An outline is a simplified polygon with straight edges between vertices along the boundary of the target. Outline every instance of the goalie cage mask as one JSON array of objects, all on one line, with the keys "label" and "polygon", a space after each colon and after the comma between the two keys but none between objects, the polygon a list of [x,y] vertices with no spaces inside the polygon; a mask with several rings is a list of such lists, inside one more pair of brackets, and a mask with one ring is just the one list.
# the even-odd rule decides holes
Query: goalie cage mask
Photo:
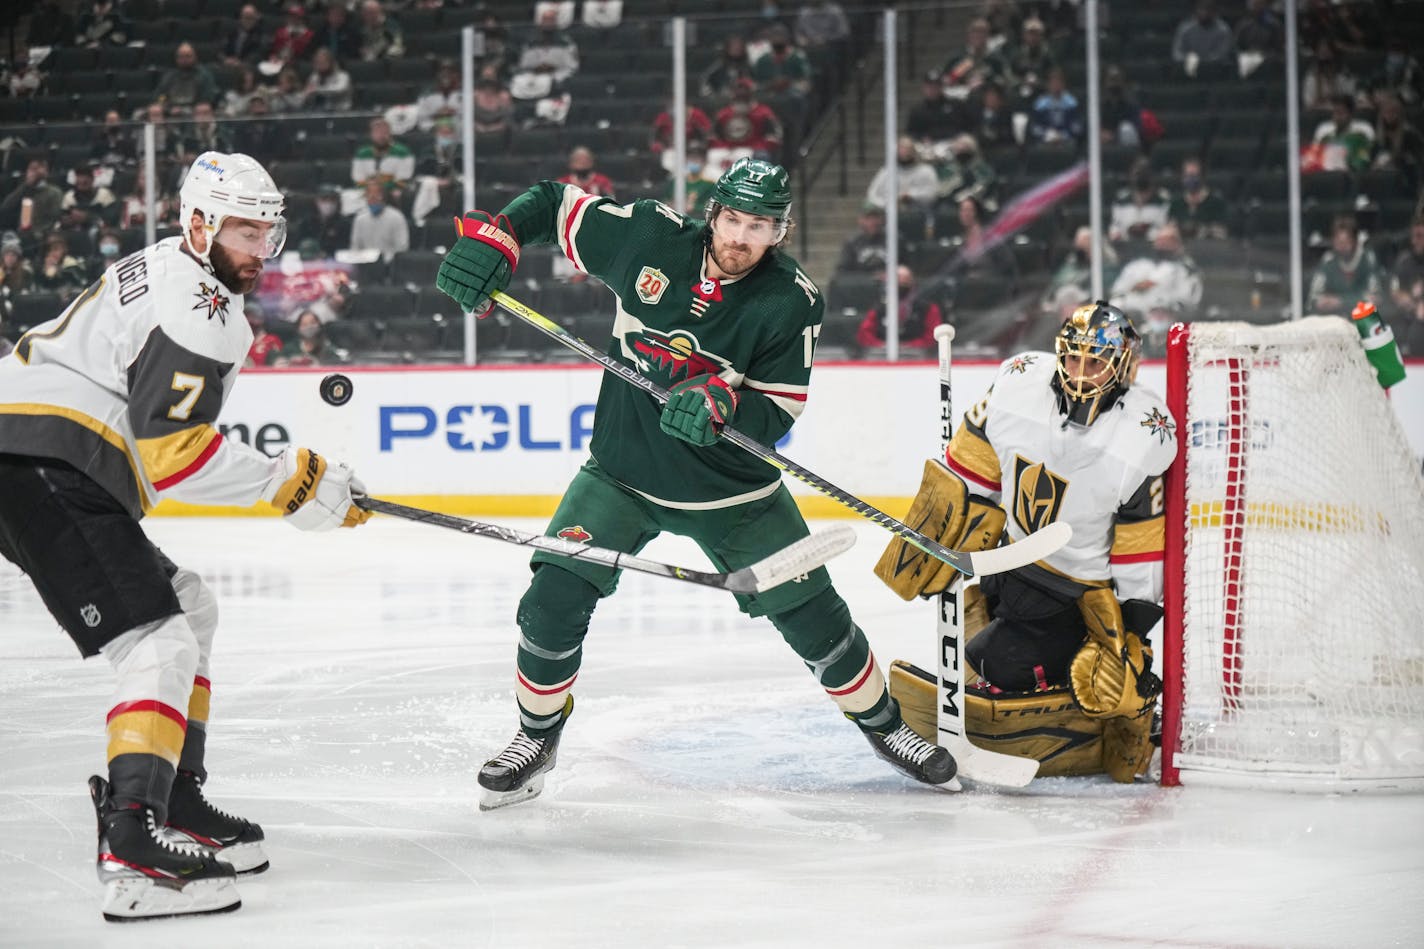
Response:
[{"label": "goalie cage mask", "polygon": [[1059,411],[1075,424],[1090,425],[1113,405],[1130,387],[1135,378],[1140,357],[1140,337],[1128,316],[1118,308],[1101,300],[1077,308],[1065,321],[1055,339],[1056,371],[1051,384],[1057,397]]}]

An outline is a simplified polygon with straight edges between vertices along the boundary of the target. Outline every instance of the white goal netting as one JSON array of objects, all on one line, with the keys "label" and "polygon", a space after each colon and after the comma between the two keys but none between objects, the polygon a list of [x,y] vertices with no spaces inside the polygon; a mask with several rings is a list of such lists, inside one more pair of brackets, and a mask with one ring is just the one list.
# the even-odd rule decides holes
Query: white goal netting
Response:
[{"label": "white goal netting", "polygon": [[1179,579],[1180,644],[1170,630],[1164,647],[1173,652],[1164,704],[1164,781],[1206,778],[1233,783],[1393,787],[1424,786],[1424,480],[1392,407],[1380,390],[1353,326],[1339,318],[1315,317],[1284,325],[1194,324],[1175,342],[1168,366],[1177,416],[1184,428],[1185,456],[1170,488],[1168,544],[1183,555],[1179,572],[1169,559],[1169,585]]}]

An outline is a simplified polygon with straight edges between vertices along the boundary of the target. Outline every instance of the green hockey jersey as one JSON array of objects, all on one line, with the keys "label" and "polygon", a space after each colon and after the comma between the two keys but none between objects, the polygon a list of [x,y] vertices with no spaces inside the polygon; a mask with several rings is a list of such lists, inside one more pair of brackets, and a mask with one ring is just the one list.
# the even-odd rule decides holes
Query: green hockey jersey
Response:
[{"label": "green hockey jersey", "polygon": [[[824,303],[819,290],[788,255],[772,251],[751,271],[728,281],[709,278],[704,267],[706,225],[677,213],[660,202],[644,199],[624,207],[571,186],[544,180],[513,200],[505,210],[521,244],[555,243],[579,270],[600,278],[618,298],[607,352],[665,388],[704,373],[717,374],[739,392],[740,403],[732,425],[767,446],[783,437],[804,409]],[[591,454],[608,474],[649,499],[668,507],[694,509],[730,506],[768,496],[779,483],[779,470],[728,443],[699,448],[668,435],[659,428],[661,406],[650,396],[610,374],[604,377],[597,404]]]}]

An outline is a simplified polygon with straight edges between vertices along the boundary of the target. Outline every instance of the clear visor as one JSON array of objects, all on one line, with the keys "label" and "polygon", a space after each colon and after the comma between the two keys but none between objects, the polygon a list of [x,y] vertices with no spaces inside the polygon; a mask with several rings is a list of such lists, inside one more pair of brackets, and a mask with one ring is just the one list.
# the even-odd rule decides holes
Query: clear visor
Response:
[{"label": "clear visor", "polygon": [[227,218],[212,240],[230,251],[262,259],[271,259],[280,254],[284,246],[287,235],[287,221],[280,216],[274,221],[260,221],[242,218]]},{"label": "clear visor", "polygon": [[786,223],[766,216],[759,216],[724,208],[716,216],[712,224],[714,236],[731,243],[758,246],[768,246],[777,244],[785,237],[787,229]]}]

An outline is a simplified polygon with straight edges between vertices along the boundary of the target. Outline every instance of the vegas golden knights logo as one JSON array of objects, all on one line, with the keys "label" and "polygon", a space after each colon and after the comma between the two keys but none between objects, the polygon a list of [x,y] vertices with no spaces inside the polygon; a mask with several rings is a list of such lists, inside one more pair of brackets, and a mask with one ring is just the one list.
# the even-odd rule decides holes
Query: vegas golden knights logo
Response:
[{"label": "vegas golden knights logo", "polygon": [[1032,462],[1016,454],[1014,466],[1014,496],[1013,515],[1015,520],[1026,533],[1031,533],[1044,527],[1056,520],[1068,482],[1045,467],[1043,463]]}]

